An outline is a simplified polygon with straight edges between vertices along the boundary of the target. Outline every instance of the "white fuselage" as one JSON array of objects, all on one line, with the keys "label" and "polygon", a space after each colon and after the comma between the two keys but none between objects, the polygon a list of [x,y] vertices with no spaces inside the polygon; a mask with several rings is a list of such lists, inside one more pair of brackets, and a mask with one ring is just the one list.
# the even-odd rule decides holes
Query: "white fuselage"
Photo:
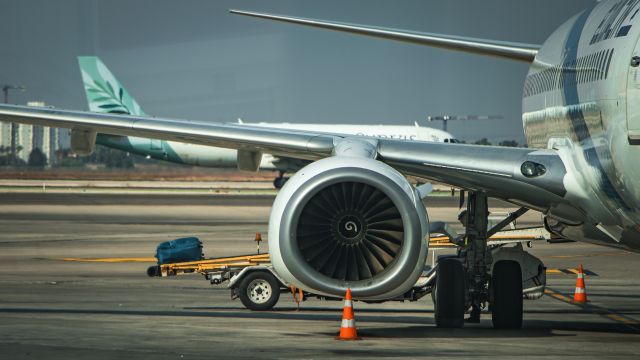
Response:
[{"label": "white fuselage", "polygon": [[[433,128],[417,126],[371,125],[325,124],[301,124],[279,123],[246,123],[247,126],[254,126],[287,129],[307,130],[320,132],[367,136],[379,138],[400,139],[410,141],[455,142],[454,136],[447,132]],[[237,150],[168,141],[157,146],[168,147],[167,151],[172,151],[183,163],[187,164],[210,167],[237,167]],[[274,165],[274,156],[265,153],[260,166],[261,169],[279,169],[279,166]]]},{"label": "white fuselage", "polygon": [[640,0],[604,1],[570,19],[553,33],[544,44],[531,67],[525,83],[523,98],[523,123],[527,143],[532,147],[557,149],[568,168],[568,175],[565,179],[568,200],[581,206],[581,214],[575,214],[575,220],[583,222],[579,228],[582,236],[612,242],[639,242],[640,207],[640,145],[634,139],[640,135],[640,67],[631,65],[632,57],[640,55],[640,47],[637,43],[640,36]]}]

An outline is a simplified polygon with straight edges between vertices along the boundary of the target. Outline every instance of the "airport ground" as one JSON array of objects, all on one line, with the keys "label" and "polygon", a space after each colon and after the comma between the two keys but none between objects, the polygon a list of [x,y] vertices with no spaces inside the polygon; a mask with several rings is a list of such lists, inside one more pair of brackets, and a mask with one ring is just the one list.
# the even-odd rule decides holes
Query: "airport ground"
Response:
[{"label": "airport ground", "polygon": [[[412,303],[355,304],[356,322],[362,342],[334,341],[340,322],[342,303],[310,299],[297,310],[291,297],[284,293],[274,311],[254,312],[246,310],[238,300],[232,301],[225,286],[212,286],[199,275],[163,279],[147,277],[145,271],[150,262],[96,263],[61,261],[66,257],[86,258],[107,257],[152,257],[157,243],[183,236],[197,236],[203,240],[206,257],[255,252],[254,233],[261,232],[266,238],[267,224],[272,195],[260,195],[88,193],[71,192],[0,192],[0,359],[66,359],[75,358],[112,359],[293,358],[298,359],[348,357],[357,358],[471,358],[511,359],[516,357],[533,358],[635,358],[640,351],[640,280],[637,275],[640,254],[581,243],[535,244],[531,251],[544,260],[548,268],[572,268],[581,263],[596,275],[587,277],[588,306],[576,306],[567,301],[574,288],[575,276],[562,274],[548,275],[548,286],[551,292],[538,301],[525,301],[524,329],[514,331],[492,330],[489,314],[484,314],[482,322],[453,330],[437,329],[434,324],[433,305],[429,296]],[[447,220],[457,227],[458,198],[434,197],[426,199],[431,219]],[[539,214],[526,214],[521,224],[534,224],[540,221]],[[508,203],[492,202],[493,210],[506,211]]]}]

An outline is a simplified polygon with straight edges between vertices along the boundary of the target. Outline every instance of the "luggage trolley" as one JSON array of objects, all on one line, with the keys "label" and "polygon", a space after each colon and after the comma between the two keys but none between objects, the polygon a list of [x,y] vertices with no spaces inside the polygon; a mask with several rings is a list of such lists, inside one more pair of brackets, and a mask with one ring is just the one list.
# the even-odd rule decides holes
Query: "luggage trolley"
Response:
[{"label": "luggage trolley", "polygon": [[[231,291],[231,299],[239,298],[245,307],[251,310],[270,310],[278,302],[281,292],[290,290],[297,304],[311,297],[327,300],[341,300],[304,291],[285,281],[276,273],[271,264],[269,254],[252,254],[213,258],[204,258],[202,251],[202,244],[196,237],[179,239],[162,243],[157,247],[156,256],[158,264],[148,268],[147,274],[152,277],[167,277],[199,273],[213,285],[219,285],[229,281],[228,287]],[[422,275],[411,289],[399,297],[375,302],[394,301],[415,301],[432,292],[437,273],[435,250],[456,248],[449,236],[430,237],[430,248],[434,251],[431,266],[425,264]],[[489,244],[495,257],[499,257],[508,252],[522,253],[522,258],[517,260],[523,264],[537,265],[540,261],[527,253],[521,251],[523,241],[529,244],[534,240],[544,240],[545,236],[538,234],[525,234],[518,230],[512,230],[493,237]],[[536,270],[529,274],[523,274],[523,296],[528,299],[534,299],[542,296],[546,281],[544,266],[527,266]],[[504,248],[500,245],[515,243],[516,247]],[[444,258],[452,255],[440,255]]]},{"label": "luggage trolley", "polygon": [[239,298],[245,307],[252,310],[270,310],[278,301],[282,290],[291,289],[297,302],[304,298],[304,294],[301,290],[293,288],[277,275],[271,266],[269,254],[252,254],[213,258],[204,258],[202,251],[202,242],[195,237],[177,239],[162,243],[157,247],[156,254],[158,264],[148,268],[147,274],[152,277],[168,277],[187,274],[201,273],[212,285],[219,285],[228,281],[232,299]]}]

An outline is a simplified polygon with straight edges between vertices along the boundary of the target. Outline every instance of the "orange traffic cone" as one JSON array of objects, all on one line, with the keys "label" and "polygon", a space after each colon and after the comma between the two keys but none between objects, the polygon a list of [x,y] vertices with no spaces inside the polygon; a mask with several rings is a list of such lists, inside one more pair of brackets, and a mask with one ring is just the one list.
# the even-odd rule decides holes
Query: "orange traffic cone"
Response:
[{"label": "orange traffic cone", "polygon": [[261,233],[257,232],[256,231],[255,240],[255,241],[257,245],[257,254],[260,254],[260,243],[262,240]]},{"label": "orange traffic cone", "polygon": [[346,292],[344,308],[343,309],[343,314],[339,336],[335,339],[342,340],[361,340],[357,335],[356,331],[354,315],[351,292],[349,287]]},{"label": "orange traffic cone", "polygon": [[576,286],[574,294],[573,302],[581,304],[587,302],[587,297],[584,278],[584,273],[582,264],[580,264],[578,270],[577,278],[576,282]]}]

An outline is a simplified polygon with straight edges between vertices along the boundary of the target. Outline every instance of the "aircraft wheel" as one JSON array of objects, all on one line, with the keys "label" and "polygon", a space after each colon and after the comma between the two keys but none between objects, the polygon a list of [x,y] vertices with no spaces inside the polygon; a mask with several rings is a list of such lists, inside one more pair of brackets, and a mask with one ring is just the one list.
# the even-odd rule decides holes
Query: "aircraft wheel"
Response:
[{"label": "aircraft wheel", "polygon": [[284,185],[289,179],[288,177],[283,177],[281,176],[274,179],[273,184],[276,189],[281,189]]},{"label": "aircraft wheel", "polygon": [[280,288],[278,280],[271,273],[264,271],[257,271],[249,274],[242,280],[238,288],[238,294],[241,301],[245,307],[251,310],[269,310],[273,308],[279,299],[280,293]]},{"label": "aircraft wheel", "polygon": [[520,264],[515,261],[499,261],[494,265],[491,283],[491,293],[492,301],[491,306],[493,327],[500,329],[516,329],[522,327],[523,317],[523,309],[522,278]]},{"label": "aircraft wheel", "polygon": [[437,327],[444,328],[461,328],[464,324],[465,298],[466,287],[464,266],[458,259],[451,259],[443,259],[438,262],[436,285],[434,292],[435,320]]}]

